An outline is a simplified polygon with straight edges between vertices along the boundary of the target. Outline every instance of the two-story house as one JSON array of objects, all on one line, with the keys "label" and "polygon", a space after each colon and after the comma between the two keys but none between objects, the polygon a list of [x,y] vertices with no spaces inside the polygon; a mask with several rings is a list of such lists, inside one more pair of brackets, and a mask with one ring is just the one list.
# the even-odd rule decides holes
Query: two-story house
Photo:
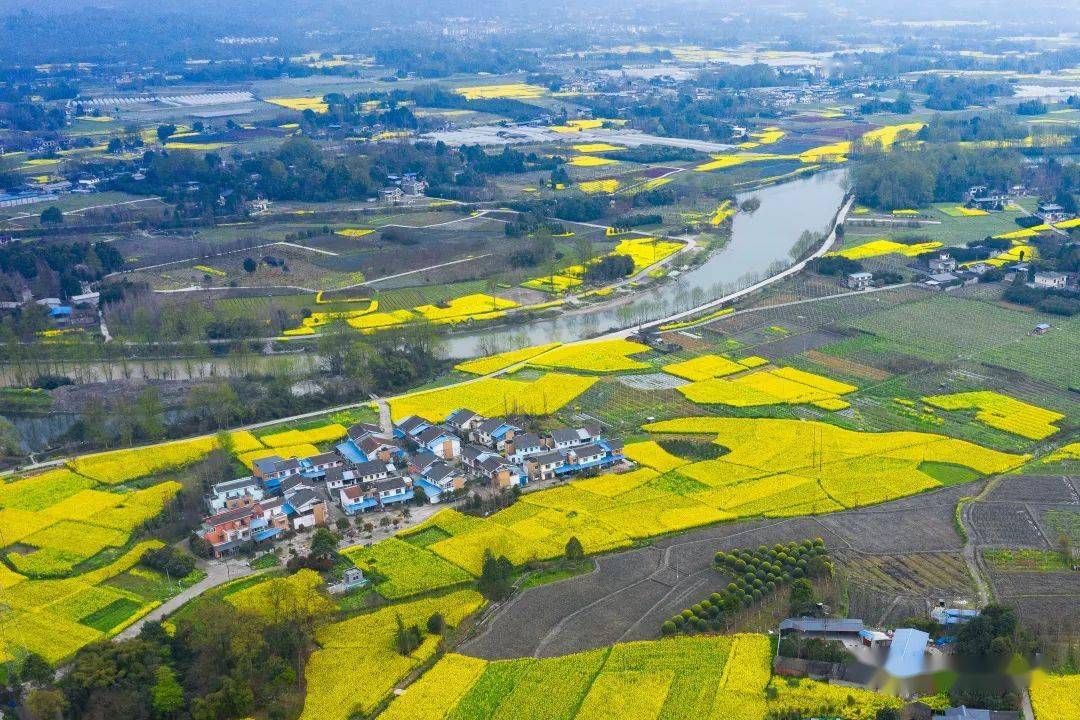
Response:
[{"label": "two-story house", "polygon": [[450,428],[462,437],[468,437],[478,424],[487,418],[465,408],[461,408],[450,413],[445,420],[445,425]]},{"label": "two-story house", "polygon": [[445,460],[455,459],[460,453],[461,442],[459,437],[447,428],[435,425],[426,428],[414,437],[418,445]]},{"label": "two-story house", "polygon": [[344,458],[336,452],[326,452],[302,460],[301,463],[304,467],[304,474],[310,477],[323,477],[327,469],[344,466],[345,462]]},{"label": "two-story house", "polygon": [[351,515],[373,509],[406,502],[414,497],[411,478],[395,476],[388,478],[344,488],[339,492],[339,501],[344,512]]},{"label": "two-story house", "polygon": [[599,428],[587,426],[579,428],[569,428],[552,431],[549,436],[549,447],[556,450],[563,450],[594,442],[599,438]]},{"label": "two-story house", "polygon": [[299,474],[304,470],[300,461],[296,458],[283,459],[275,454],[267,457],[255,460],[253,464],[253,476],[259,480],[267,491],[276,491],[280,485],[281,481],[288,477]]},{"label": "two-story house", "polygon": [[410,457],[408,461],[408,470],[412,473],[423,474],[431,467],[437,463],[441,462],[440,458],[432,452],[427,450],[421,450]]},{"label": "two-story house", "polygon": [[542,452],[549,447],[545,439],[534,433],[522,433],[515,436],[504,445],[505,453],[507,458],[515,463],[521,463],[525,458]]},{"label": "two-story house", "polygon": [[295,530],[326,524],[328,519],[327,505],[315,490],[307,488],[302,488],[285,495],[286,511]]},{"label": "two-story house", "polygon": [[566,464],[566,451],[558,450],[550,450],[534,455],[525,461],[525,465],[530,479],[547,480],[558,476],[558,471]]},{"label": "two-story house", "polygon": [[474,428],[473,435],[475,441],[489,448],[502,451],[508,441],[513,439],[514,435],[522,430],[501,418],[491,418],[483,421]]},{"label": "two-story house", "polygon": [[252,543],[270,539],[289,527],[287,515],[279,509],[283,498],[274,498],[263,503],[257,502],[252,505],[233,507],[204,519],[198,534],[210,544],[216,557],[232,554]]},{"label": "two-story house", "polygon": [[263,498],[265,494],[261,483],[251,476],[213,484],[206,498],[207,507],[212,515],[227,509],[252,505]]},{"label": "two-story house", "polygon": [[483,477],[496,489],[503,489],[515,486],[527,484],[528,478],[523,468],[512,463],[500,455],[494,453],[490,453],[478,461],[476,471]]},{"label": "two-story house", "polygon": [[393,465],[376,460],[370,460],[363,462],[350,464],[328,470],[325,477],[327,489],[331,494],[344,488],[387,478],[394,470]]},{"label": "two-story house", "polygon": [[396,423],[394,429],[394,436],[400,438],[414,438],[432,425],[432,423],[416,415],[411,415]]}]

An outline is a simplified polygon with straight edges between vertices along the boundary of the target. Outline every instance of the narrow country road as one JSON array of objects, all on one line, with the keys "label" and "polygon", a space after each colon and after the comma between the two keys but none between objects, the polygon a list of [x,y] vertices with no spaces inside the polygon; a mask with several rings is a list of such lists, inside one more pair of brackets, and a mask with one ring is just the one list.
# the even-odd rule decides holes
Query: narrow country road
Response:
[{"label": "narrow country road", "polygon": [[185,604],[208,590],[231,581],[248,576],[267,572],[267,570],[253,570],[247,563],[236,561],[231,562],[212,561],[199,565],[208,574],[203,580],[187,588],[174,597],[161,604],[145,616],[123,630],[114,637],[124,639],[136,637],[147,622],[156,622],[162,620]]}]

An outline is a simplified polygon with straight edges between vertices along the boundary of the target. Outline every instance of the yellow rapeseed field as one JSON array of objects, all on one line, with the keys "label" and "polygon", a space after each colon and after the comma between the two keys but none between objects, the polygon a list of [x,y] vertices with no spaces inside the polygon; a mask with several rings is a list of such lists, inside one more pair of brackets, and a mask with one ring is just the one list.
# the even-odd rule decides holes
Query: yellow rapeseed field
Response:
[{"label": "yellow rapeseed field", "polygon": [[473,382],[432,390],[414,393],[389,401],[393,418],[397,421],[414,413],[432,422],[442,422],[454,409],[467,408],[486,416],[508,415],[512,414],[545,415],[555,412],[572,401],[596,382],[597,378],[556,373],[548,373],[533,381],[520,381],[501,377],[481,379]]},{"label": "yellow rapeseed field", "polygon": [[524,287],[540,290],[556,294],[560,294],[572,288],[582,284],[582,279],[559,274],[554,275],[547,275],[529,280],[521,284]]},{"label": "yellow rapeseed field", "polygon": [[416,306],[413,310],[432,323],[451,323],[462,322],[469,319],[479,318],[508,309],[518,307],[518,303],[514,301],[479,293],[456,298],[448,302],[445,307],[430,305]]},{"label": "yellow rapeseed field", "polygon": [[1064,414],[1020,401],[1014,398],[991,391],[977,391],[971,392],[932,396],[922,398],[925,403],[946,410],[976,410],[975,418],[985,424],[1029,439],[1040,440],[1057,432],[1060,428],[1052,424],[1064,418]]},{"label": "yellow rapeseed field", "polygon": [[584,192],[592,194],[601,193],[611,193],[618,189],[620,182],[616,179],[602,179],[604,180],[583,181],[578,184],[579,188]]},{"label": "yellow rapeseed field", "polygon": [[898,254],[908,257],[913,257],[933,250],[942,247],[942,243],[935,241],[930,241],[912,244],[899,243],[883,239],[870,241],[841,251],[829,253],[829,255],[836,255],[855,260],[889,254]]},{"label": "yellow rapeseed field", "polygon": [[445,656],[431,669],[392,702],[385,712],[379,715],[380,720],[436,720],[447,717],[453,710],[464,695],[480,677],[488,665],[488,661],[451,653]]},{"label": "yellow rapeseed field", "polygon": [[787,367],[761,370],[730,379],[716,377],[700,380],[677,388],[679,392],[693,402],[704,404],[722,404],[738,407],[750,407],[777,404],[812,404],[827,410],[845,409],[849,404],[839,396],[856,391],[857,387],[818,375]]},{"label": "yellow rapeseed field", "polygon": [[617,161],[609,158],[599,157],[591,155],[578,155],[571,158],[567,164],[576,167],[593,167],[617,164]]},{"label": "yellow rapeseed field", "polygon": [[309,109],[317,113],[326,113],[328,110],[328,104],[324,102],[322,97],[295,97],[291,98],[283,97],[266,98],[266,102],[293,110],[300,111]]},{"label": "yellow rapeseed field", "polygon": [[455,369],[460,371],[478,375],[484,375],[495,372],[530,359],[556,347],[560,344],[556,342],[537,346],[532,346],[466,361],[455,365]]},{"label": "yellow rapeseed field", "polygon": [[306,667],[307,694],[300,720],[346,720],[355,713],[367,714],[389,696],[397,682],[434,655],[442,638],[437,635],[426,635],[418,648],[408,657],[395,652],[394,641],[398,617],[407,626],[416,625],[422,628],[433,613],[441,613],[449,626],[455,626],[483,605],[483,599],[476,591],[464,590],[447,595],[394,605],[326,626],[319,631],[318,638],[321,647],[312,654]]},{"label": "yellow rapeseed field", "polygon": [[624,448],[624,455],[631,460],[661,473],[668,472],[688,464],[688,461],[671,454],[653,440],[627,444]]},{"label": "yellow rapeseed field", "polygon": [[918,469],[923,462],[939,462],[965,466],[981,474],[1001,473],[1024,462],[1029,456],[1004,453],[941,435],[912,432],[864,433],[844,429],[827,423],[779,419],[759,419],[700,417],[657,422],[643,428],[654,433],[695,433],[715,436],[714,442],[731,451],[717,459],[700,461],[681,467],[677,472],[713,488],[699,497],[705,502],[716,503],[719,509],[741,514],[788,515],[873,504],[939,486],[940,482]]},{"label": "yellow rapeseed field", "polygon": [[68,463],[72,470],[82,475],[106,484],[116,484],[181,467],[201,459],[217,447],[216,439],[211,435],[197,438],[144,447],[111,451],[80,456]]},{"label": "yellow rapeseed field", "polygon": [[[83,646],[110,636],[126,625],[140,618],[159,604],[155,601],[149,602],[137,595],[102,583],[131,569],[146,550],[162,546],[159,541],[147,541],[137,544],[112,563],[73,578],[46,580],[27,579],[4,568],[0,573],[0,656],[14,657],[26,652],[36,653],[55,665],[69,658]],[[118,627],[100,630],[78,622],[120,600],[128,602],[133,606],[132,614]]]},{"label": "yellow rapeseed field", "polygon": [[494,85],[472,86],[455,88],[455,92],[463,96],[468,100],[487,99],[533,99],[542,97],[547,94],[547,90],[541,86],[524,83],[509,83]]},{"label": "yellow rapeseed field", "polygon": [[604,373],[643,369],[648,368],[649,364],[631,358],[630,356],[650,351],[648,346],[622,339],[616,339],[563,345],[530,359],[527,363],[533,367],[567,369]]},{"label": "yellow rapeseed field", "polygon": [[746,371],[750,366],[717,355],[707,354],[687,360],[663,366],[664,372],[693,381],[699,381],[720,377]]},{"label": "yellow rapeseed field", "polygon": [[1070,720],[1075,718],[1077,708],[1080,708],[1080,675],[1054,675],[1040,669],[1032,672],[1030,691],[1031,701],[1036,720]]},{"label": "yellow rapeseed field", "polygon": [[572,149],[580,153],[599,153],[617,151],[625,149],[625,148],[607,143],[600,142],[598,143],[589,143],[572,145]]},{"label": "yellow rapeseed field", "polygon": [[726,220],[736,214],[737,208],[731,200],[724,200],[711,215],[709,220],[711,225],[718,226]]},{"label": "yellow rapeseed field", "polygon": [[305,430],[291,430],[265,435],[260,439],[268,448],[275,448],[308,444],[319,444],[338,440],[346,436],[346,428],[337,422],[322,426]]}]

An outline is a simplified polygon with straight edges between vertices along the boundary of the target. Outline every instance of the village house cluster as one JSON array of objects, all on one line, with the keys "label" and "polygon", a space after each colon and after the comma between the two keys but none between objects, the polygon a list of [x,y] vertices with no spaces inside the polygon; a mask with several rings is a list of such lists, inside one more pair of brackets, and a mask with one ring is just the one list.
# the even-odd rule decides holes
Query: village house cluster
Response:
[{"label": "village house cluster", "polygon": [[558,429],[544,434],[529,432],[505,418],[487,418],[464,408],[450,414],[444,424],[436,424],[414,415],[403,419],[387,434],[378,424],[358,423],[349,428],[346,439],[330,451],[304,458],[271,456],[254,461],[251,475],[213,485],[205,500],[209,513],[197,534],[211,545],[216,556],[234,553],[256,543],[272,539],[282,533],[327,524],[331,517],[331,504],[346,516],[398,506],[421,498],[432,504],[455,498],[468,484],[500,491],[538,481],[547,481],[596,472],[625,461],[621,442],[603,437],[598,426]]}]

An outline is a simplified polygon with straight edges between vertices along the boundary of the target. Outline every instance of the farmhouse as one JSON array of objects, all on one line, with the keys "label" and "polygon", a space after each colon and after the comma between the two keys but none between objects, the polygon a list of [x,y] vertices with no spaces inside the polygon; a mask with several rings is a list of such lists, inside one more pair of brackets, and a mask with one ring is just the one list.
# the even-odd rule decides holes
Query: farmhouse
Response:
[{"label": "farmhouse", "polygon": [[430,426],[414,437],[418,445],[445,460],[454,459],[460,454],[460,438],[448,429],[440,426]]},{"label": "farmhouse", "polygon": [[555,430],[549,436],[549,447],[556,449],[566,449],[593,442],[599,438],[599,427],[581,427],[583,428]]},{"label": "farmhouse", "polygon": [[303,487],[297,490],[275,497],[263,499],[247,505],[239,505],[212,515],[203,520],[198,535],[210,544],[216,557],[221,557],[246,548],[251,544],[271,539],[285,530],[325,524],[327,515],[324,501],[309,487]]},{"label": "farmhouse", "polygon": [[868,288],[872,285],[873,279],[872,273],[866,272],[858,272],[854,273],[850,273],[847,277],[846,283],[847,287],[858,290],[862,290]]},{"label": "farmhouse", "polygon": [[505,447],[507,458],[516,463],[522,462],[527,457],[539,453],[549,446],[544,439],[538,435],[531,433],[526,433],[517,436],[507,443]]},{"label": "farmhouse", "polygon": [[1049,271],[1039,271],[1034,274],[1033,285],[1035,288],[1046,289],[1065,289],[1068,277],[1065,273]]},{"label": "farmhouse", "polygon": [[266,490],[271,491],[276,490],[285,478],[298,474],[302,471],[302,465],[296,457],[286,460],[276,455],[267,457],[255,460],[253,464],[253,471],[254,477],[258,478]]},{"label": "farmhouse", "polygon": [[929,260],[928,263],[929,270],[933,273],[947,273],[955,271],[957,267],[957,263],[955,259],[951,257],[948,253],[943,253]]},{"label": "farmhouse", "polygon": [[215,514],[227,509],[249,506],[264,498],[264,492],[260,483],[251,476],[213,484],[205,499],[211,514]]},{"label": "farmhouse", "polygon": [[473,435],[476,441],[485,446],[502,451],[507,442],[513,439],[514,434],[522,430],[501,418],[492,418],[482,421],[477,425]]},{"label": "farmhouse", "polygon": [[395,476],[343,488],[339,495],[342,510],[346,513],[351,515],[378,507],[401,503],[410,500],[414,497],[411,479]]},{"label": "farmhouse", "polygon": [[446,419],[445,424],[460,434],[468,435],[477,425],[485,419],[479,414],[467,409],[457,409],[451,413]]},{"label": "farmhouse", "polygon": [[557,470],[566,464],[566,454],[562,451],[549,451],[532,457],[526,461],[526,468],[530,478],[535,479],[545,480],[557,477]]},{"label": "farmhouse", "polygon": [[1063,206],[1052,202],[1040,202],[1037,207],[1035,214],[1041,218],[1047,223],[1056,223],[1068,219],[1070,215]]},{"label": "farmhouse", "polygon": [[523,468],[507,460],[496,453],[489,452],[477,459],[476,466],[477,474],[489,482],[494,489],[501,489],[523,485],[528,481],[528,477]]}]

